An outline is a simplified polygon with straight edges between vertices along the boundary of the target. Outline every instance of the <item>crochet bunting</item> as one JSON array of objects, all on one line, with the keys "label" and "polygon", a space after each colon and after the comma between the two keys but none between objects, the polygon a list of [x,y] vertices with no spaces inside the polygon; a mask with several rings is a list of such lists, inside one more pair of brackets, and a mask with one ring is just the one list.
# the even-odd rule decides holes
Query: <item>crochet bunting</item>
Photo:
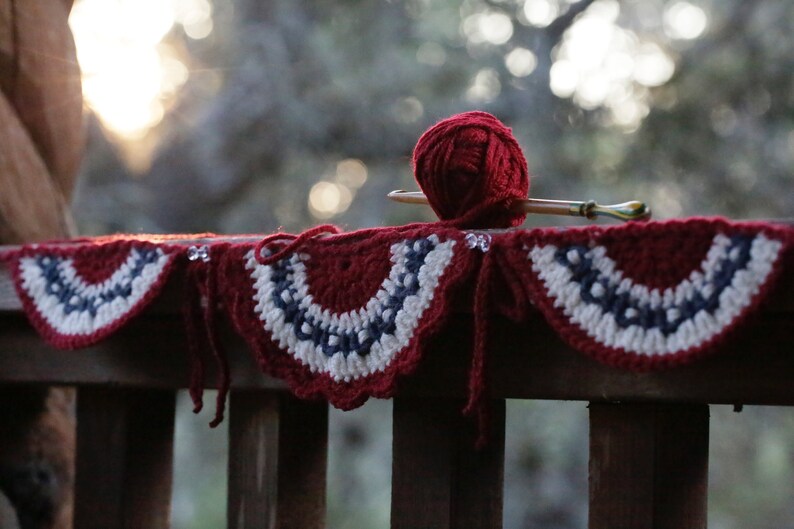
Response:
[{"label": "crochet bunting", "polygon": [[[413,372],[423,356],[425,344],[452,312],[475,312],[477,347],[472,346],[471,400],[476,402],[482,392],[489,314],[497,311],[519,321],[538,308],[556,332],[574,348],[608,364],[639,370],[656,369],[684,363],[712,351],[750,316],[771,292],[781,271],[794,265],[794,228],[766,223],[743,223],[714,219],[689,219],[663,222],[633,223],[619,226],[470,233],[438,224],[373,229],[327,236],[268,238],[215,238],[211,234],[145,239],[131,235],[29,246],[0,255],[11,270],[17,293],[33,326],[51,345],[69,349],[91,345],[113,333],[154,300],[177,263],[184,267],[186,322],[193,347],[207,341],[221,368],[220,388],[228,387],[228,367],[215,330],[217,309],[222,306],[238,333],[247,340],[263,371],[287,381],[295,394],[305,398],[322,397],[344,410],[356,407],[370,397],[391,397],[398,377]],[[203,361],[195,350],[191,387],[198,391],[203,385]]]},{"label": "crochet bunting", "polygon": [[546,317],[554,329],[573,347],[609,364],[640,370],[663,367],[683,363],[711,350],[747,317],[766,296],[781,268],[784,247],[791,234],[783,229],[755,223],[730,223],[718,220],[690,219],[686,221],[625,225],[611,228],[524,232],[515,233],[509,260],[525,292]]},{"label": "crochet bunting", "polygon": [[[231,305],[235,325],[255,350],[263,370],[287,380],[297,395],[305,397],[323,396],[340,409],[348,409],[361,405],[369,396],[388,397],[394,392],[395,377],[412,372],[421,358],[423,343],[439,326],[451,309],[450,302],[454,288],[470,269],[471,253],[463,243],[463,234],[455,230],[428,228],[408,231],[388,230],[360,232],[312,240],[273,264],[261,265],[250,249],[240,259],[247,285],[244,296],[235,295]],[[264,248],[265,254],[276,248]]]},{"label": "crochet bunting", "polygon": [[46,341],[59,348],[72,349],[91,345],[106,337],[144,309],[158,294],[171,269],[173,255],[165,248],[142,241],[120,241],[103,244],[59,245],[51,246],[34,245],[25,248],[17,254],[11,269],[17,293],[32,324]]}]

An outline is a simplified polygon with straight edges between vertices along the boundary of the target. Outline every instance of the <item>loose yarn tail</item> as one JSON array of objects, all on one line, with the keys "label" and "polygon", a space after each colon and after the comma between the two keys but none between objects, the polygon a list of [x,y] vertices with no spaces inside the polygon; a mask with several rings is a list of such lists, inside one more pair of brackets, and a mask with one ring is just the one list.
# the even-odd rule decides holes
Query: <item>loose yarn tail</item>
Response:
[{"label": "loose yarn tail", "polygon": [[216,361],[218,371],[217,378],[217,391],[215,415],[209,426],[215,428],[223,421],[226,401],[231,381],[227,353],[218,337],[217,320],[217,279],[216,274],[210,271],[207,275],[205,284],[206,298],[206,307],[204,307],[204,318],[205,330],[210,348]]},{"label": "loose yarn tail", "polygon": [[[285,256],[293,252],[308,240],[319,235],[326,234],[337,234],[342,231],[334,225],[324,224],[309,229],[296,236],[291,234],[286,234],[278,233],[265,237],[256,244],[254,251],[254,256],[258,263],[262,265],[269,265],[275,263]],[[263,255],[262,252],[267,246],[278,241],[289,241],[288,243],[269,255]]]},{"label": "loose yarn tail", "polygon": [[474,298],[474,345],[472,353],[472,361],[469,374],[468,399],[463,411],[465,415],[476,415],[477,431],[476,448],[481,449],[488,443],[489,415],[487,403],[486,356],[489,325],[489,310],[491,303],[491,289],[493,258],[490,253],[484,253],[482,263],[478,274]]},{"label": "loose yarn tail", "polygon": [[182,309],[183,320],[186,333],[187,347],[190,365],[189,394],[193,403],[193,413],[199,413],[203,407],[203,396],[205,364],[201,354],[198,339],[198,330],[200,326],[200,313],[201,295],[198,286],[200,279],[201,268],[194,263],[188,263],[185,275],[183,290],[184,301]]},{"label": "loose yarn tail", "polygon": [[226,401],[230,386],[231,380],[227,354],[218,336],[217,324],[218,284],[218,272],[221,267],[213,266],[210,254],[206,261],[198,260],[189,262],[187,266],[186,279],[186,299],[184,316],[188,337],[188,349],[192,364],[189,391],[194,407],[194,413],[198,413],[203,407],[202,401],[205,369],[205,365],[197,339],[199,329],[203,327],[203,333],[217,366],[217,391],[215,415],[208,426],[215,428],[223,421]]}]

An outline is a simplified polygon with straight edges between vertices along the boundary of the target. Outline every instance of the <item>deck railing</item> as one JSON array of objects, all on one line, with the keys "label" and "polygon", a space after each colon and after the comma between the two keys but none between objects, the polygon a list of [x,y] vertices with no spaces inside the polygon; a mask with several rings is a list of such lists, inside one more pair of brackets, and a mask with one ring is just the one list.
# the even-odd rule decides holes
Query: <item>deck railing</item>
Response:
[{"label": "deck railing", "polygon": [[[794,405],[794,349],[792,338],[794,278],[786,278],[772,303],[739,335],[728,341],[719,353],[693,364],[661,372],[635,373],[601,365],[566,346],[538,316],[521,325],[494,319],[489,364],[491,422],[489,445],[483,450],[475,450],[473,424],[460,413],[465,395],[469,354],[450,345],[472,332],[470,316],[459,315],[434,339],[418,372],[402,381],[394,401],[391,526],[404,529],[497,528],[502,526],[505,399],[546,399],[590,401],[589,528],[594,529],[690,529],[706,527],[709,403]],[[186,387],[188,362],[176,295],[166,294],[138,319],[101,344],[79,351],[57,351],[46,345],[28,325],[6,275],[0,275],[0,384],[76,385],[77,389],[77,447],[74,519],[76,529],[165,528],[169,526],[176,390]],[[291,396],[280,381],[262,375],[241,340],[227,333],[233,379],[229,408],[228,528],[308,529],[325,527],[325,513],[328,411],[325,403],[299,401]],[[207,379],[211,386],[215,374],[208,370]]]}]

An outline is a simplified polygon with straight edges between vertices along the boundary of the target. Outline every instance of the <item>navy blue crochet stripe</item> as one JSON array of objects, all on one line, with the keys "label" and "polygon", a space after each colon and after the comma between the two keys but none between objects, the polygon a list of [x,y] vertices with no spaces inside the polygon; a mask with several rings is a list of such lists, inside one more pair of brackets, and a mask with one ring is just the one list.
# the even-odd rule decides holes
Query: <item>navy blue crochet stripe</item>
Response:
[{"label": "navy blue crochet stripe", "polygon": [[[315,346],[320,346],[324,354],[329,357],[340,352],[346,357],[354,352],[361,356],[368,355],[373,344],[383,336],[394,334],[396,327],[395,319],[398,311],[402,309],[405,301],[408,297],[417,294],[419,288],[418,273],[427,256],[434,249],[435,244],[427,238],[404,241],[408,247],[404,269],[399,271],[395,290],[381,307],[381,311],[371,320],[363,322],[362,326],[346,332],[329,329],[322,329],[319,322],[304,309],[299,307],[301,300],[298,296],[297,290],[293,282],[293,268],[288,257],[273,265],[271,280],[275,285],[272,295],[273,304],[284,312],[285,322],[291,325],[297,338],[302,341],[310,340]],[[409,274],[415,275],[412,285],[407,288],[404,284],[404,279]],[[287,291],[292,302],[286,303],[281,295]],[[367,337],[362,341],[358,336],[361,331],[367,331]],[[302,331],[305,322],[311,329],[310,334]],[[334,345],[329,343],[332,336],[338,337],[338,343]],[[383,312],[387,309],[392,309],[384,319]]]},{"label": "navy blue crochet stripe", "polygon": [[[66,315],[76,311],[87,311],[94,318],[100,307],[120,297],[126,299],[132,295],[132,279],[141,276],[145,266],[158,260],[159,254],[156,249],[137,249],[137,256],[125,282],[109,286],[103,291],[90,297],[77,292],[75,287],[63,274],[61,266],[65,259],[52,255],[38,255],[35,261],[46,281],[45,290],[47,294],[58,298]],[[77,302],[72,302],[76,296]]]},{"label": "navy blue crochet stripe", "polygon": [[[604,276],[594,265],[591,258],[587,257],[588,247],[577,245],[568,246],[558,249],[555,256],[557,261],[568,268],[572,274],[572,280],[581,286],[580,296],[585,303],[598,305],[605,313],[611,313],[621,328],[637,325],[647,330],[658,328],[665,337],[674,333],[684,322],[691,319],[702,309],[712,315],[719,306],[719,296],[731,283],[735,274],[746,267],[750,259],[750,253],[753,237],[738,235],[734,235],[726,251],[726,257],[718,262],[715,273],[709,284],[713,287],[712,292],[708,297],[699,292],[694,292],[692,296],[679,304],[652,308],[649,303],[635,299],[629,292],[617,293],[618,285],[610,283],[608,277]],[[598,298],[590,292],[595,283],[600,283],[604,291]],[[680,315],[670,322],[666,311],[671,309],[678,309]],[[579,263],[572,263],[567,255],[573,249],[579,256]],[[728,257],[735,248],[739,250],[738,259],[733,260]],[[631,317],[625,316],[628,308],[634,308],[638,313]]]}]

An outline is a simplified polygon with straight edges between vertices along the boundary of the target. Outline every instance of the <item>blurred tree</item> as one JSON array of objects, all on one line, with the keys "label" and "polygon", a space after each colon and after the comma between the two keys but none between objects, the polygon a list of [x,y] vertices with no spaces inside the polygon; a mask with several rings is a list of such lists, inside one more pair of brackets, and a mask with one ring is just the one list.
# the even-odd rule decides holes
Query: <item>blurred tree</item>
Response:
[{"label": "blurred tree", "polygon": [[[187,23],[174,25],[164,41],[188,67],[188,78],[162,122],[148,132],[147,141],[157,145],[148,168],[127,168],[116,146],[125,143],[94,119],[75,212],[84,232],[167,231],[271,232],[281,226],[293,232],[325,219],[352,228],[432,219],[430,210],[389,204],[382,196],[394,187],[413,188],[409,157],[416,139],[430,124],[453,113],[476,108],[492,112],[512,127],[529,160],[533,197],[611,200],[641,199],[650,203],[658,218],[715,213],[740,218],[789,217],[794,159],[794,3],[777,1],[707,0],[351,0],[347,1],[237,0],[212,3],[211,31],[193,39]],[[573,481],[585,468],[584,444],[561,441],[581,438],[581,408],[529,405],[513,415],[519,423],[510,441],[518,455],[508,486],[527,492],[528,501],[509,500],[507,527],[582,527],[583,483]],[[715,458],[714,527],[782,527],[790,524],[789,508],[779,503],[794,490],[769,469],[792,458],[786,447],[794,432],[787,418],[779,429],[770,426],[775,411],[744,412],[742,425],[720,438],[714,453],[730,460],[727,466]],[[345,421],[333,438],[364,453],[344,452],[331,461],[333,468],[364,469],[376,464],[380,435],[368,426],[375,412],[365,411]],[[352,528],[364,522],[344,514],[344,505],[357,494],[385,495],[348,476],[331,495],[332,521]],[[740,486],[745,474],[778,488],[774,498]],[[538,408],[563,429],[537,432]],[[534,216],[527,225],[575,222]],[[551,475],[547,460],[565,464],[561,473]],[[751,434],[763,426],[767,433],[758,440]],[[725,493],[721,483],[731,482],[733,493]],[[764,522],[750,513],[767,512]],[[379,469],[376,482],[387,481]]]}]

